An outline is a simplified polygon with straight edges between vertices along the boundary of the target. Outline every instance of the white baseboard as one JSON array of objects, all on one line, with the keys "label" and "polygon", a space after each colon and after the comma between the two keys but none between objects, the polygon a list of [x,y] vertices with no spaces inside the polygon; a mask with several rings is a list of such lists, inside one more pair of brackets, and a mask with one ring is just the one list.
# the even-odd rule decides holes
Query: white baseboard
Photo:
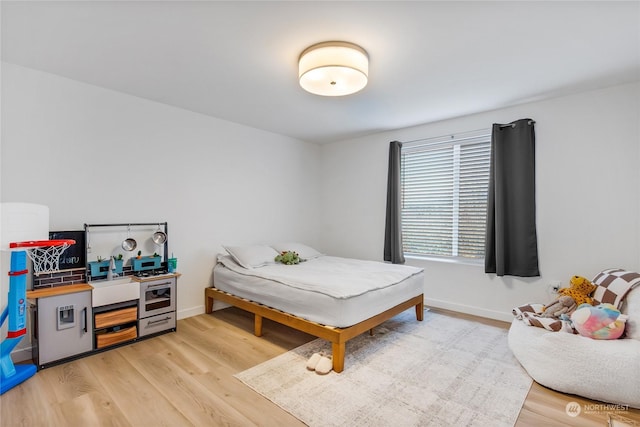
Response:
[{"label": "white baseboard", "polygon": [[502,312],[493,310],[489,310],[477,307],[454,303],[447,301],[437,300],[425,298],[425,305],[429,306],[473,315],[486,318],[503,321],[511,323],[513,319],[513,314],[510,312]]},{"label": "white baseboard", "polygon": [[177,318],[178,320],[194,316],[205,313],[205,306],[203,305],[177,311]]},{"label": "white baseboard", "polygon": [[15,363],[30,360],[32,360],[32,347],[24,347],[26,348],[21,348],[13,351],[12,353],[11,351],[11,358]]},{"label": "white baseboard", "polygon": [[[177,312],[177,318],[178,320],[194,316],[205,313],[205,306],[203,305],[190,308],[181,310]],[[213,311],[214,311],[229,307],[232,305],[224,303],[220,301],[214,301]]]}]

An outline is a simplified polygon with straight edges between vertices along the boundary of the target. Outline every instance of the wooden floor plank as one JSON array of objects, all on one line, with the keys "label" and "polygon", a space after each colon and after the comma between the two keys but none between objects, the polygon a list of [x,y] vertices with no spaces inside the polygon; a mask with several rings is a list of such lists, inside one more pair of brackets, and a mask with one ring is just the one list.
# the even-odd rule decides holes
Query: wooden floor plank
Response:
[{"label": "wooden floor plank", "polygon": [[304,426],[306,425],[288,413],[280,409],[274,404],[268,400],[263,398],[255,392],[247,393],[247,387],[240,381],[235,378],[223,375],[219,375],[210,373],[196,377],[208,390],[214,390],[224,401],[228,405],[234,408],[245,416],[248,422],[244,425],[277,426],[285,426],[289,427]]},{"label": "wooden floor plank", "polygon": [[60,413],[68,426],[121,426],[126,427],[131,426],[122,412],[106,394],[95,391],[90,391],[72,399],[57,403]]},{"label": "wooden floor plank", "polygon": [[[594,401],[578,396],[561,393],[547,388],[534,382],[523,405],[517,421],[516,426],[562,425],[581,427],[600,427],[609,425],[609,415],[618,414],[634,421],[640,426],[640,410],[632,408],[617,408],[606,409],[606,404]],[[574,402],[581,406],[580,416],[576,418],[569,417],[566,411],[567,405]]]},{"label": "wooden floor plank", "polygon": [[119,351],[108,351],[91,357],[85,360],[92,367],[95,372],[109,372],[109,375],[100,375],[102,385],[106,392],[122,412],[130,425],[135,426],[147,425],[160,426],[174,426],[187,425],[188,421],[166,396],[150,383],[138,371]]},{"label": "wooden floor plank", "polygon": [[144,376],[149,383],[163,394],[172,403],[191,424],[199,426],[212,425],[247,425],[248,421],[244,415],[235,408],[229,405],[216,393],[209,390],[190,373],[182,369],[166,354],[156,354],[143,361],[139,360],[132,362],[140,374]]},{"label": "wooden floor plank", "polygon": [[[58,403],[54,389],[50,387],[50,383],[46,380],[46,376],[38,373],[27,381],[3,394],[0,398],[0,425],[5,426],[18,427],[22,426],[26,427],[47,425],[56,426],[60,426],[65,425],[65,420],[58,410]],[[35,407],[30,407],[32,402],[39,402]]]},{"label": "wooden floor plank", "polygon": [[41,370],[37,375],[43,374],[44,380],[48,382],[50,387],[57,402],[65,402],[92,392],[104,393],[105,392],[99,379],[91,373],[91,369],[88,364],[84,362],[84,359],[80,359],[61,365],[56,370]]}]

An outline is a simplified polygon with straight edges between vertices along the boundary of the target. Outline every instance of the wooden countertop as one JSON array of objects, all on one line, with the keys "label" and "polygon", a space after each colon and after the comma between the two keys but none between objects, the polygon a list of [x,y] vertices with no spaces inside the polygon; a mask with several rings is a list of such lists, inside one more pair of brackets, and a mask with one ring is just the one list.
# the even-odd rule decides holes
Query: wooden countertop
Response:
[{"label": "wooden countertop", "polygon": [[84,283],[80,283],[78,284],[64,285],[50,288],[46,288],[34,290],[30,290],[26,292],[27,298],[30,299],[34,299],[55,296],[84,291],[92,291],[93,287],[88,284]]},{"label": "wooden countertop", "polygon": [[[91,285],[84,283],[78,283],[80,284],[63,285],[55,287],[38,289],[36,290],[29,290],[25,293],[28,299],[34,299],[55,296],[84,291],[91,291],[94,289]],[[166,278],[177,278],[182,275],[179,273],[171,273],[169,274],[156,276],[142,277],[144,278],[131,276],[132,281],[140,282],[144,282],[156,280],[160,280]]]}]

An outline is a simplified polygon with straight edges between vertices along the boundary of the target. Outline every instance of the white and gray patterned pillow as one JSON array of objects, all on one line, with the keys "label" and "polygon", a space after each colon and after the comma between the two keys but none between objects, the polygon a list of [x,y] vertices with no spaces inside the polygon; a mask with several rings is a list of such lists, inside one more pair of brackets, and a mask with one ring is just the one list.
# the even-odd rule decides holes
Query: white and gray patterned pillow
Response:
[{"label": "white and gray patterned pillow", "polygon": [[609,303],[619,309],[627,293],[636,286],[640,284],[640,273],[619,269],[608,269],[599,273],[591,282],[597,287],[593,294],[593,298],[598,303]]}]

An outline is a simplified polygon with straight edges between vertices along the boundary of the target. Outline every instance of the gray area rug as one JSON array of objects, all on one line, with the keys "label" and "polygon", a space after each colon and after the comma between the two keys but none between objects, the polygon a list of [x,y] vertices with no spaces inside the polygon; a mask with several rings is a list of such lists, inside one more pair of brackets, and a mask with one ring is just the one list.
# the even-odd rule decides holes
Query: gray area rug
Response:
[{"label": "gray area rug", "polygon": [[364,334],[347,343],[344,372],[338,374],[333,372],[323,376],[306,369],[306,361],[315,352],[331,353],[330,342],[318,339],[236,375],[239,380],[310,426],[513,426],[531,385],[532,381],[513,356],[507,346],[507,330],[426,311],[423,323],[416,321],[414,310],[408,310],[376,328],[374,335]]}]

